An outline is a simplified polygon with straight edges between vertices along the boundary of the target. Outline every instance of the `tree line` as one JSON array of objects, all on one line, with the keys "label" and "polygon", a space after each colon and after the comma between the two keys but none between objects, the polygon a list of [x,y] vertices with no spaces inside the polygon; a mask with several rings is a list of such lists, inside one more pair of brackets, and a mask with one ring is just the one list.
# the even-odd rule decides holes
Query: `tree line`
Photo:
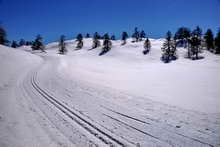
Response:
[{"label": "tree line", "polygon": [[[161,60],[167,63],[178,58],[176,52],[176,47],[182,47],[187,48],[187,57],[193,59],[198,59],[200,55],[198,55],[201,51],[201,49],[206,48],[207,50],[216,54],[220,54],[220,28],[215,37],[211,29],[208,29],[204,34],[201,28],[198,26],[192,31],[186,27],[182,27],[178,28],[178,29],[174,35],[169,31],[166,33],[166,37],[162,47],[162,55]],[[18,44],[16,41],[11,41],[11,42],[7,40],[7,34],[4,28],[0,25],[0,44],[10,46],[16,48],[25,45],[31,45],[33,50],[40,50],[44,51],[43,38],[41,35],[38,35],[34,41],[26,41],[23,39],[21,39]],[[103,55],[109,51],[112,47],[112,40],[116,40],[116,36],[114,35],[111,36],[107,33],[102,36],[96,31],[92,37],[91,37],[89,33],[85,34],[85,38],[92,38],[93,40],[93,44],[90,50],[97,48],[101,46],[100,40],[103,40],[102,49],[101,53],[98,55]],[[131,35],[132,41],[130,42],[134,43],[144,41],[143,48],[144,46],[143,54],[146,55],[150,51],[151,45],[150,41],[146,35],[144,30],[139,31],[137,27],[136,27]],[[61,34],[59,41],[59,53],[64,54],[67,52],[65,40],[65,36]],[[76,43],[77,41],[76,49],[82,49],[84,44],[83,43],[83,38],[84,38],[82,34],[78,34],[76,37]],[[126,44],[129,37],[128,32],[122,32],[121,36],[122,46]]]}]

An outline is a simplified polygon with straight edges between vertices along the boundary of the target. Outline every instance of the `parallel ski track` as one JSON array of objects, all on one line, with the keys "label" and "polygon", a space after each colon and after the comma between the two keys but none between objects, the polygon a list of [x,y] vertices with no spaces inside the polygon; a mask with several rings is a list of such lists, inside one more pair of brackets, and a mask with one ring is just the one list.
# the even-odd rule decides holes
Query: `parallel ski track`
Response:
[{"label": "parallel ski track", "polygon": [[[126,123],[121,120],[117,119],[113,117],[103,113],[103,115],[108,117],[127,126],[135,130],[151,137],[156,139],[160,141],[164,141],[162,140],[158,137],[154,136],[153,135],[143,131],[133,126]],[[145,124],[150,125],[150,123],[146,122],[130,116],[125,114],[123,114],[119,112],[112,110],[106,107],[102,106],[104,108],[112,112],[127,118],[132,119],[141,123]],[[214,145],[207,143],[198,139],[187,136],[180,133],[174,132],[170,132],[173,133],[174,133],[181,136],[200,143],[211,147],[215,147]]]},{"label": "parallel ski track", "polygon": [[38,85],[36,81],[37,73],[36,73],[32,76],[31,80],[31,84],[35,90],[49,102],[53,105],[60,111],[65,115],[71,119],[75,122],[82,127],[91,134],[107,145],[112,146],[117,146],[126,147],[126,145],[117,139],[110,135],[105,132],[86,120],[69,108],[63,104],[55,98],[49,94]]}]

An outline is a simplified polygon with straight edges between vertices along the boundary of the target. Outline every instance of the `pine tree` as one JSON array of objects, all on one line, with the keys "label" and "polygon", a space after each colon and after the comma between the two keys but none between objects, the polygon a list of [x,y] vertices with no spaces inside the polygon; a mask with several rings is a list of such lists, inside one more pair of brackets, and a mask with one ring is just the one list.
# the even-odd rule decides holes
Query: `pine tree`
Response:
[{"label": "pine tree", "polygon": [[59,53],[61,54],[65,54],[67,52],[66,47],[65,40],[65,36],[63,35],[60,36],[59,47]]},{"label": "pine tree", "polygon": [[32,45],[32,42],[30,41],[26,41],[26,45],[25,43],[26,46]]},{"label": "pine tree", "polygon": [[40,51],[45,52],[44,48],[45,50],[45,48],[42,42],[43,38],[42,39],[41,35],[37,35],[36,39],[35,40],[32,45],[32,49],[35,50],[42,50]]},{"label": "pine tree", "polygon": [[211,28],[210,30],[209,28],[205,34],[204,38],[206,43],[207,50],[215,49],[214,48],[214,38]]},{"label": "pine tree", "polygon": [[220,28],[215,39],[215,45],[216,53],[219,54],[220,54]]},{"label": "pine tree", "polygon": [[17,48],[18,46],[17,42],[16,41],[12,41],[11,47],[13,48]]},{"label": "pine tree", "polygon": [[19,43],[19,46],[23,46],[27,44],[26,43],[24,39],[21,39]]},{"label": "pine tree", "polygon": [[173,40],[172,35],[170,31],[168,31],[166,36],[167,36],[162,48],[161,47],[163,54],[162,52],[162,56],[161,59],[166,63],[170,62],[170,60],[175,60],[177,58],[176,51],[176,43],[174,39]]},{"label": "pine tree", "polygon": [[116,39],[115,35],[112,35],[111,38],[111,40],[116,40]]},{"label": "pine tree", "polygon": [[150,51],[151,47],[151,43],[149,39],[147,38],[144,43],[144,45],[145,51],[144,49],[143,54],[146,54]]},{"label": "pine tree", "polygon": [[5,45],[6,45],[7,41],[6,36],[7,38],[7,35],[5,30],[1,25],[0,27],[0,44]]},{"label": "pine tree", "polygon": [[112,43],[111,42],[108,34],[106,33],[103,37],[104,41],[103,42],[103,48],[102,52],[98,55],[100,56],[108,52],[108,50],[109,52],[112,46]]},{"label": "pine tree", "polygon": [[202,36],[202,30],[198,25],[194,31],[193,29],[192,35],[195,36],[199,37],[200,39]]},{"label": "pine tree", "polygon": [[188,42],[188,38],[190,38],[191,34],[191,32],[189,28],[184,27],[180,27],[175,34],[175,35],[174,39],[179,41],[176,43],[179,44],[185,48],[187,47],[187,42],[188,44],[187,40]]},{"label": "pine tree", "polygon": [[93,37],[93,42],[92,49],[94,49],[100,46],[100,40],[99,42],[100,36],[98,33],[99,32],[95,32],[94,36]]},{"label": "pine tree", "polygon": [[134,32],[132,36],[133,40],[132,42],[138,42],[139,40],[140,34],[137,27],[134,29]]},{"label": "pine tree", "polygon": [[146,35],[143,29],[140,33],[140,37],[139,40],[142,41],[145,37],[146,39]]},{"label": "pine tree", "polygon": [[76,47],[77,49],[81,49],[83,46],[83,38],[82,34],[78,34],[76,38],[76,40],[78,43]]},{"label": "pine tree", "polygon": [[189,41],[190,45],[189,50],[190,48],[190,58],[194,60],[194,59],[198,59],[198,55],[201,48],[201,38],[199,36],[195,35],[193,35]]},{"label": "pine tree", "polygon": [[123,41],[121,45],[125,45],[126,43],[126,39],[127,41],[128,36],[127,32],[123,32],[122,35],[122,41]]},{"label": "pine tree", "polygon": [[90,38],[90,34],[88,32],[86,35],[86,38]]}]

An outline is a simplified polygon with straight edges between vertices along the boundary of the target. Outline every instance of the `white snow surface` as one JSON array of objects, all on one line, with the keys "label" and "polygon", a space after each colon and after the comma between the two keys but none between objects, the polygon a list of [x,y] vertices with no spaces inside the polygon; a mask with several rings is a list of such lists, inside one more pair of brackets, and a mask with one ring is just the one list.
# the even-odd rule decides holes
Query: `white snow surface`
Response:
[{"label": "white snow surface", "polygon": [[205,146],[215,147],[220,146],[220,67],[220,56],[208,52],[204,50],[200,56],[205,58],[198,60],[190,60],[184,57],[186,53],[186,49],[182,48],[178,48],[178,59],[167,64],[161,63],[161,47],[164,39],[150,39],[152,46],[150,53],[146,55],[142,54],[144,41],[132,44],[130,38],[125,46],[121,46],[121,41],[113,41],[113,47],[109,52],[102,56],[97,56],[101,51],[101,47],[96,49],[90,50],[92,43],[92,39],[84,39],[84,47],[80,50],[75,50],[76,42],[75,40],[66,41],[68,51],[66,55],[62,55],[58,54],[58,43],[51,43],[46,46],[47,53],[42,53],[37,51],[32,52],[30,46],[25,46],[15,49],[3,46],[0,47],[0,146],[4,147],[19,146],[17,147],[32,146],[70,146],[83,147],[98,146],[102,147],[107,146],[134,146],[149,147],[159,146],[163,147],[170,146],[196,147]]}]

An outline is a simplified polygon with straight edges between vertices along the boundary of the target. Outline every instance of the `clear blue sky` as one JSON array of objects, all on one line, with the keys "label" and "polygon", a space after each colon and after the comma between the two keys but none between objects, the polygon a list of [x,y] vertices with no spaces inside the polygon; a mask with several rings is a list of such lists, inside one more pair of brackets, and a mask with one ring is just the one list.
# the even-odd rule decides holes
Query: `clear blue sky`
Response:
[{"label": "clear blue sky", "polygon": [[220,26],[220,0],[107,0],[32,0],[0,0],[0,21],[7,31],[9,40],[18,40],[22,38],[26,40],[33,40],[37,34],[41,34],[44,38],[45,43],[57,40],[61,34],[66,35],[68,39],[75,37],[77,33],[92,33],[96,32],[113,34],[114,33],[118,38],[122,31],[127,31],[130,35],[135,27],[145,30],[146,34],[150,37],[156,38],[163,37],[168,30],[175,32],[178,27],[185,26],[192,29],[199,25],[205,30],[210,27],[216,34],[216,32]]}]

